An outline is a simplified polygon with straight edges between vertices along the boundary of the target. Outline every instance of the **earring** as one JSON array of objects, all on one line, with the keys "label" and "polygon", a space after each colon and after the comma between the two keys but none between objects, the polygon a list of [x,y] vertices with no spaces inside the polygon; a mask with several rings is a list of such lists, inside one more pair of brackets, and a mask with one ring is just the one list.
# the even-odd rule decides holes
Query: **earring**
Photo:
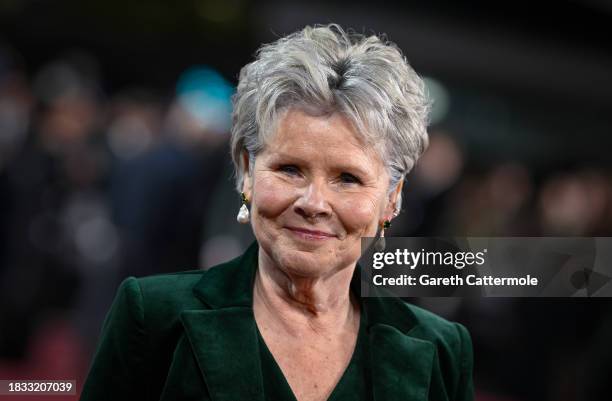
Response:
[{"label": "earring", "polygon": [[384,231],[391,226],[390,220],[386,220],[381,224],[381,228],[380,235],[375,245],[376,250],[379,251],[384,251],[384,250],[386,246],[386,242],[384,236]]},{"label": "earring", "polygon": [[242,205],[239,210],[237,217],[237,221],[242,224],[246,224],[248,223],[250,219],[250,214],[247,205],[248,200],[244,192],[241,192],[241,195]]}]

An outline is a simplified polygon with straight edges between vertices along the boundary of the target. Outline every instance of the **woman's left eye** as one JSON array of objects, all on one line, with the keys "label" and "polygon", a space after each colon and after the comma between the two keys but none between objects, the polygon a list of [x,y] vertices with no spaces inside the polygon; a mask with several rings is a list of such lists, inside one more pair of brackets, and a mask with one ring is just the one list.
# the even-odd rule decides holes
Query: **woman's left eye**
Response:
[{"label": "woman's left eye", "polygon": [[353,184],[358,184],[362,182],[358,179],[358,178],[353,175],[349,173],[343,173],[340,175],[340,179],[342,183]]},{"label": "woman's left eye", "polygon": [[291,175],[298,174],[299,172],[298,168],[296,166],[290,165],[283,165],[279,167],[279,169],[280,171]]}]

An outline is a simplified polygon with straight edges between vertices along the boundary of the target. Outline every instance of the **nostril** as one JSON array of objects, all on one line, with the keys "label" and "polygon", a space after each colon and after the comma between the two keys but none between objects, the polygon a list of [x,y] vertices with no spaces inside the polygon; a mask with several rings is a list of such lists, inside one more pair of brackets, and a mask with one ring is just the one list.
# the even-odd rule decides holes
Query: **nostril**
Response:
[{"label": "nostril", "polygon": [[311,222],[322,219],[329,215],[329,213],[325,211],[316,211],[300,208],[296,208],[295,210],[298,215]]},{"label": "nostril", "polygon": [[312,212],[308,212],[302,207],[297,206],[295,209],[296,213],[303,217],[308,218],[312,217]]},{"label": "nostril", "polygon": [[330,206],[326,197],[324,188],[322,183],[316,183],[312,182],[299,197],[295,202],[294,209],[296,213],[306,218],[309,218],[326,215],[330,213]]}]

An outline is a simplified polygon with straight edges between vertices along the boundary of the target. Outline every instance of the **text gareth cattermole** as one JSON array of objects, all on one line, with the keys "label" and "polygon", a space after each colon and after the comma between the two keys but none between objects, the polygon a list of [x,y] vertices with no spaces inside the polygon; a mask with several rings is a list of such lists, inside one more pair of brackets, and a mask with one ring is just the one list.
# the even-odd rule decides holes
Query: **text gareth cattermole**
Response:
[{"label": "text gareth cattermole", "polygon": [[425,266],[451,266],[457,269],[462,269],[467,266],[475,265],[480,266],[485,263],[485,256],[487,250],[486,248],[479,252],[456,252],[426,251],[422,249],[416,252],[405,249],[401,250],[397,249],[393,252],[375,252],[373,255],[373,269],[381,269],[386,266],[393,265],[403,265],[411,269],[415,269],[418,265]]}]

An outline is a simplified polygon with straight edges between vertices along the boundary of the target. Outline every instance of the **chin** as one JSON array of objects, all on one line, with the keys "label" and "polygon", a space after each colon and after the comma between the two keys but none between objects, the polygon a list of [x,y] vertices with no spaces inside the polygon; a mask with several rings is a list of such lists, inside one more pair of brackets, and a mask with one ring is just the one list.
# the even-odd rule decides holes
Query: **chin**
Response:
[{"label": "chin", "polygon": [[281,270],[287,273],[303,276],[317,276],[323,274],[333,268],[335,264],[335,258],[330,258],[329,253],[325,254],[315,251],[311,251],[299,249],[284,248],[284,249],[278,251],[274,258]]},{"label": "chin", "polygon": [[330,272],[345,268],[355,263],[357,259],[349,257],[352,255],[342,255],[338,253],[338,249],[331,249],[328,247],[322,247],[312,250],[306,250],[300,247],[283,246],[274,253],[274,259],[280,269],[286,273],[302,276],[317,276],[324,275]]}]

